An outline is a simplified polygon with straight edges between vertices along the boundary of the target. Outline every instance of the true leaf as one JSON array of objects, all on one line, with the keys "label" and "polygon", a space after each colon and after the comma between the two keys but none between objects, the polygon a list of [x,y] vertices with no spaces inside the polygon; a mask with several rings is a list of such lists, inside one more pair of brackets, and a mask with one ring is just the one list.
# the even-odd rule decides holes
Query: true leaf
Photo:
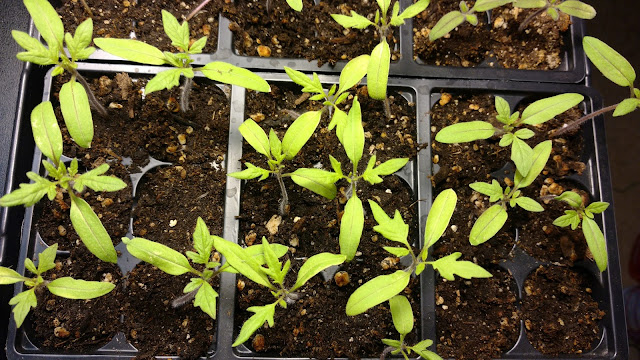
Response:
[{"label": "true leaf", "polygon": [[317,83],[308,78],[305,74],[301,72],[288,67],[284,67],[285,71],[291,80],[297,84],[303,87],[302,91],[304,92],[319,93],[323,93],[323,89],[320,83]]},{"label": "true leaf", "polygon": [[491,184],[486,183],[482,182],[476,182],[469,185],[472,189],[482,194],[489,196],[489,202],[495,202],[499,200],[503,197],[503,190],[497,180],[493,179]]},{"label": "true leaf", "polygon": [[189,48],[189,54],[197,54],[202,53],[202,51],[206,45],[207,40],[207,36],[204,36],[192,43]]},{"label": "true leaf", "polygon": [[257,330],[262,327],[265,322],[267,322],[271,328],[273,325],[276,302],[265,306],[254,306],[247,309],[247,311],[254,312],[255,314],[245,321],[238,336],[231,347],[235,347],[242,344],[247,341],[252,334]]},{"label": "true leaf", "polygon": [[89,281],[74,279],[70,277],[62,277],[54,280],[47,284],[48,290],[54,295],[70,299],[93,299],[105,295],[115,288],[115,285],[109,282]]},{"label": "true leaf", "polygon": [[312,256],[306,260],[299,270],[296,282],[290,291],[294,291],[304,285],[306,282],[319,273],[329,267],[341,264],[345,261],[346,257],[347,256],[328,253],[321,253]]},{"label": "true leaf", "polygon": [[351,109],[349,110],[348,117],[343,134],[343,146],[348,157],[352,162],[354,171],[355,171],[363,153],[364,143],[364,130],[362,125],[360,104],[357,98],[355,96]]},{"label": "true leaf", "polygon": [[270,144],[267,135],[261,127],[254,121],[249,118],[240,125],[238,129],[246,141],[259,153],[270,158]]},{"label": "true leaf", "polygon": [[47,101],[41,103],[34,108],[31,113],[31,124],[33,136],[36,144],[42,153],[56,164],[57,164],[62,154],[63,146],[61,131],[54,113],[53,107],[51,102]]},{"label": "true leaf", "polygon": [[311,191],[328,199],[334,199],[337,193],[335,182],[342,178],[342,176],[338,174],[319,169],[311,168],[300,168],[290,174],[292,180],[297,184]]},{"label": "true leaf", "polygon": [[483,243],[492,238],[504,225],[508,217],[508,215],[501,205],[497,204],[484,211],[482,214],[475,222],[471,230],[469,239],[471,244],[475,246]]},{"label": "true leaf", "polygon": [[35,308],[37,305],[37,299],[35,293],[35,289],[29,289],[31,290],[24,291],[11,298],[8,305],[15,305],[12,311],[14,315],[14,319],[18,328],[22,325],[31,308]]},{"label": "true leaf", "polygon": [[214,245],[214,238],[212,238],[206,224],[202,218],[198,217],[194,231],[193,236],[193,240],[194,248],[198,253],[202,255],[208,259],[211,255],[212,250]]},{"label": "true leaf", "polygon": [[322,113],[321,111],[309,111],[299,116],[290,126],[284,136],[282,143],[282,150],[288,160],[293,159],[314,133],[320,121]]},{"label": "true leaf", "polygon": [[260,76],[246,69],[242,68],[223,62],[216,61],[218,62],[210,62],[200,69],[203,74],[208,78],[212,80],[222,82],[227,84],[236,85],[249,89],[262,92],[270,92],[271,90],[269,84]]},{"label": "true leaf", "polygon": [[387,339],[381,339],[381,340],[385,345],[390,346],[396,348],[400,348],[402,344],[401,343],[399,340]]},{"label": "true leaf", "polygon": [[376,0],[379,7],[380,7],[383,16],[386,16],[388,9],[391,3],[391,0]]},{"label": "true leaf", "polygon": [[537,202],[533,199],[528,197],[519,197],[515,199],[516,204],[522,208],[528,211],[533,212],[540,212],[544,211],[544,208]]},{"label": "true leaf", "polygon": [[370,60],[370,56],[365,54],[357,57],[351,60],[347,63],[343,69],[340,74],[339,83],[339,88],[337,94],[338,95],[350,89],[361,81],[363,77],[367,74],[367,70]]},{"label": "true leaf", "polygon": [[561,227],[566,227],[580,221],[579,215],[578,214],[574,212],[575,213],[567,214],[563,215],[557,218],[553,221],[553,225],[555,225]]},{"label": "true leaf", "polygon": [[[425,226],[424,248],[428,248],[438,241],[443,234],[447,227],[455,209],[457,201],[457,196],[454,190],[448,189],[441,192],[434,201],[429,212]],[[423,260],[426,259],[426,251],[425,251]]]},{"label": "true leaf", "polygon": [[74,189],[79,192],[83,191],[84,186],[88,187],[95,191],[117,191],[125,188],[127,183],[113,176],[101,176],[109,169],[109,165],[105,163],[94,169],[79,176],[75,180]]},{"label": "true leaf", "polygon": [[331,155],[329,155],[331,165],[334,172],[341,177],[343,177],[343,175],[341,167],[341,163]]},{"label": "true leaf", "polygon": [[493,275],[480,266],[470,261],[458,260],[462,255],[460,252],[455,252],[431,263],[434,269],[438,271],[440,275],[446,279],[451,281],[455,280],[455,275],[466,279],[477,278],[487,278]]},{"label": "true leaf", "polygon": [[559,14],[556,8],[550,7],[548,8],[547,9],[547,13],[554,21],[558,21],[559,17]]},{"label": "true leaf", "polygon": [[514,7],[525,8],[541,8],[545,6],[546,4],[546,0],[516,0],[513,4]]},{"label": "true leaf", "polygon": [[173,46],[177,47],[186,52],[189,48],[189,29],[188,25],[186,21],[180,25],[176,17],[166,10],[162,10],[162,19],[164,31],[171,40]]},{"label": "true leaf", "polygon": [[535,136],[535,134],[532,130],[524,128],[519,130],[514,133],[514,136],[520,139],[524,139],[522,140],[528,139],[534,136]]},{"label": "true leaf", "polygon": [[355,11],[351,10],[351,16],[336,14],[331,14],[332,18],[341,25],[346,28],[364,29],[369,26],[375,24],[366,18],[356,13]]},{"label": "true leaf", "polygon": [[31,206],[40,201],[40,199],[49,193],[53,193],[55,196],[56,185],[46,179],[32,172],[26,173],[30,178],[35,179],[35,182],[30,184],[19,184],[20,188],[15,190],[8,194],[7,194],[0,198],[0,206],[5,207],[20,205]]},{"label": "true leaf", "polygon": [[340,252],[346,256],[347,261],[351,261],[354,257],[361,239],[364,223],[364,214],[361,200],[355,194],[347,201],[341,221],[339,238]]},{"label": "true leaf", "polygon": [[628,98],[620,102],[616,108],[613,114],[614,117],[622,116],[627,114],[637,109],[640,105],[640,99],[632,98]]},{"label": "true leaf", "polygon": [[[370,170],[368,168],[362,175],[364,179],[372,184],[377,184],[383,181],[379,176],[391,175],[403,168],[407,163],[409,159],[407,158],[397,158],[388,160],[374,168]],[[375,155],[370,159],[374,159]]]},{"label": "true leaf", "polygon": [[607,266],[607,254],[606,243],[602,232],[595,221],[587,217],[583,217],[582,224],[583,233],[587,242],[589,248],[598,267],[601,272],[605,271]]},{"label": "true leaf", "polygon": [[557,5],[557,9],[569,15],[584,19],[593,19],[597,14],[595,9],[591,6],[580,1],[574,0],[566,0]]},{"label": "true leaf", "polygon": [[383,100],[386,98],[386,94],[390,64],[390,48],[385,38],[383,38],[381,42],[373,49],[367,69],[367,85],[369,96],[374,99]]},{"label": "true leaf", "polygon": [[[509,103],[503,98],[499,96],[495,96],[495,107],[498,114],[498,115],[506,117],[510,117],[511,113],[511,109]],[[476,5],[477,7],[477,2]]]},{"label": "true leaf", "polygon": [[35,63],[41,65],[47,65],[56,64],[58,61],[58,54],[48,49],[38,40],[21,31],[16,30],[12,30],[12,35],[15,41],[23,48],[28,51],[18,53],[17,58],[22,61]]},{"label": "true leaf", "polygon": [[0,285],[14,284],[15,283],[22,281],[28,280],[29,278],[24,277],[18,273],[16,271],[6,267],[1,267],[0,265]]},{"label": "true leaf", "polygon": [[515,136],[511,133],[505,133],[500,140],[499,145],[499,146],[503,147],[510,146],[513,142]]},{"label": "true leaf", "polygon": [[473,8],[474,11],[479,12],[484,12],[507,4],[513,2],[513,0],[477,0]]},{"label": "true leaf", "polygon": [[554,96],[536,101],[525,108],[521,117],[521,122],[525,124],[534,125],[540,124],[552,119],[556,116],[568,110],[577,105],[584,100],[584,96],[576,93],[568,93]]},{"label": "true leaf", "polygon": [[554,199],[564,201],[569,204],[572,208],[577,209],[579,209],[582,205],[582,198],[578,193],[571,191],[565,191],[559,196]]},{"label": "true leaf", "polygon": [[587,206],[586,209],[587,210],[594,214],[598,214],[603,212],[608,208],[610,204],[606,202],[594,202]]},{"label": "true leaf", "polygon": [[335,108],[331,121],[328,127],[330,131],[336,126],[336,135],[341,143],[344,143],[343,135],[345,126],[348,120],[348,114],[343,111],[339,109]]},{"label": "true leaf", "polygon": [[355,290],[349,298],[346,307],[346,313],[350,316],[354,316],[362,313],[373,307],[386,301],[403,291],[409,283],[410,277],[410,273],[400,270],[391,274],[379,276],[369,281]]},{"label": "true leaf", "polygon": [[98,38],[94,39],[94,43],[103,50],[111,54],[122,58],[128,60],[144,64],[155,65],[162,65],[168,62],[167,61],[163,52],[157,48],[153,46],[137,40],[127,39]]},{"label": "true leaf", "polygon": [[47,271],[52,269],[55,267],[55,263],[56,253],[58,248],[58,244],[53,244],[55,245],[50,246],[38,254],[38,262],[37,273],[42,274]]},{"label": "true leaf", "polygon": [[301,11],[303,7],[303,3],[302,0],[287,0],[287,4],[294,10],[299,12],[300,11]]},{"label": "true leaf", "polygon": [[533,159],[532,161],[533,150],[530,146],[523,141],[516,137],[514,137],[513,142],[511,146],[511,158],[515,165],[518,171],[522,174],[527,174],[531,168]]},{"label": "true leaf", "polygon": [[491,137],[495,134],[495,129],[492,124],[482,121],[470,121],[468,122],[462,122],[445,127],[436,134],[435,140],[442,143],[456,143],[467,142],[484,139],[487,139]]},{"label": "true leaf", "polygon": [[270,173],[268,170],[260,168],[255,166],[250,163],[246,162],[247,169],[237,172],[226,174],[229,176],[240,179],[246,180],[262,177],[258,180],[263,180],[267,178]]},{"label": "true leaf", "polygon": [[436,24],[431,30],[429,34],[429,40],[434,41],[442,37],[451,31],[464,22],[466,18],[465,14],[464,14],[459,11],[452,11],[452,12],[445,14]]},{"label": "true leaf", "polygon": [[262,239],[263,252],[263,256],[266,264],[269,271],[268,273],[277,284],[282,284],[285,275],[282,271],[281,264],[278,260],[278,258],[269,246],[269,243],[264,236]]},{"label": "true leaf", "polygon": [[[242,256],[251,258],[256,264],[261,265],[265,264],[265,259],[262,244],[256,244],[243,249],[244,255]],[[287,246],[275,243],[268,244],[278,258],[282,257],[287,253],[289,249]],[[233,273],[237,273],[239,272],[232,267],[230,267],[225,271]],[[215,238],[219,237],[213,236]]]},{"label": "true leaf", "polygon": [[32,18],[37,29],[50,47],[56,47],[61,51],[64,35],[64,27],[62,21],[53,7],[47,0],[24,0],[24,4]]},{"label": "true leaf", "polygon": [[67,34],[65,34],[65,39],[67,47],[70,53],[74,59],[84,59],[84,55],[82,51],[86,49],[90,44],[92,40],[93,32],[93,23],[91,18],[88,18],[79,25],[76,29],[73,37],[71,43],[67,42]]},{"label": "true leaf", "polygon": [[383,246],[384,250],[400,258],[405,256],[409,254],[410,250],[406,248],[397,247],[393,247]]},{"label": "true leaf", "polygon": [[121,238],[126,245],[129,252],[133,256],[158,268],[164,272],[171,275],[181,275],[190,272],[193,270],[187,258],[177,251],[165,245],[141,238],[135,238],[131,239]]},{"label": "true leaf", "polygon": [[636,77],[636,73],[630,63],[625,58],[612,48],[597,38],[586,36],[583,39],[583,47],[586,54],[591,61],[600,71],[607,78],[618,85],[627,87],[632,86]]},{"label": "true leaf", "polygon": [[412,18],[419,14],[427,8],[430,3],[430,0],[418,0],[418,1],[414,3],[405,9],[398,17],[399,19],[403,20],[407,19]]},{"label": "true leaf", "polygon": [[148,82],[145,87],[145,94],[149,94],[153,92],[166,89],[170,89],[174,87],[179,85],[180,77],[184,69],[179,68],[175,68],[162,71],[157,74],[150,80]]},{"label": "true leaf", "polygon": [[413,346],[409,348],[413,350],[425,360],[442,360],[442,359],[438,354],[428,350],[415,350]]},{"label": "true leaf", "polygon": [[369,204],[375,219],[378,223],[378,225],[374,226],[374,230],[390,240],[401,243],[408,247],[409,245],[407,240],[409,229],[409,225],[404,222],[399,211],[397,209],[392,220],[376,202],[369,200]]},{"label": "true leaf", "polygon": [[221,238],[216,238],[215,244],[216,250],[223,254],[229,264],[237,271],[254,282],[273,290],[274,288],[259,264],[253,260],[252,256],[247,256],[243,248],[236,244]]},{"label": "true leaf", "polygon": [[551,140],[547,140],[541,143],[540,143],[533,148],[532,163],[528,173],[524,176],[520,173],[516,171],[515,179],[515,183],[518,188],[523,188],[531,184],[543,170],[549,158],[552,148],[552,144]]},{"label": "true leaf", "polygon": [[209,315],[211,318],[216,319],[216,298],[218,297],[218,293],[212,288],[210,284],[206,282],[202,282],[202,284],[195,296],[193,305],[196,307],[200,307],[202,311]]},{"label": "true leaf", "polygon": [[89,251],[105,262],[117,263],[117,255],[110,237],[98,217],[87,202],[78,197],[72,195],[71,202],[70,217],[73,226],[82,241]]}]

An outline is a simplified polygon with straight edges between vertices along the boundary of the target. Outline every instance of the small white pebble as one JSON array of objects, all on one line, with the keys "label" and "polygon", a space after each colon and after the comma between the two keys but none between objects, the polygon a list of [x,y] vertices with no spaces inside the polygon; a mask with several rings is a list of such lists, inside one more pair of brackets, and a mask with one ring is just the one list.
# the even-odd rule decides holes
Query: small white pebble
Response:
[{"label": "small white pebble", "polygon": [[175,219],[171,220],[170,219],[169,226],[171,227],[175,227],[177,224],[177,220]]}]

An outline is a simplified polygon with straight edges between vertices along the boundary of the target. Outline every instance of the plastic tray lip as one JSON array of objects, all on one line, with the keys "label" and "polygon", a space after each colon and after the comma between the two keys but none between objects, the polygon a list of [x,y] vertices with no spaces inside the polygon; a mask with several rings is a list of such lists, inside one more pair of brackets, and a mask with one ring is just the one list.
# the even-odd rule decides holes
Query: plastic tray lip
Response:
[{"label": "plastic tray lip", "polygon": [[[586,57],[582,48],[582,40],[586,32],[585,20],[572,17],[568,35],[570,43],[565,45],[569,68],[565,70],[529,70],[509,69],[493,67],[446,67],[421,64],[413,59],[413,19],[408,19],[405,24],[399,27],[399,51],[401,55],[398,61],[392,62],[390,68],[390,75],[397,76],[423,78],[480,79],[557,83],[581,83],[587,75],[586,62]],[[233,45],[233,34],[229,28],[230,20],[219,13],[217,48],[215,52],[193,55],[194,65],[202,65],[214,61],[224,61],[234,65],[253,70],[267,71],[284,71],[283,67],[287,66],[297,70],[321,73],[339,74],[348,61],[340,60],[334,67],[326,63],[319,68],[315,60],[308,61],[306,59],[246,56],[242,56],[237,54]],[[97,48],[95,52],[89,57],[88,62],[106,62],[124,63],[128,61]],[[402,9],[406,9],[413,1],[410,0],[400,0]],[[31,35],[38,38],[39,34],[31,21]]]},{"label": "plastic tray lip", "polygon": [[[490,80],[437,80],[396,77],[390,77],[388,86],[412,88],[416,95],[416,117],[419,125],[422,119],[426,119],[426,128],[424,133],[418,128],[418,141],[424,143],[430,143],[429,116],[431,94],[442,89],[466,89],[480,91],[506,91],[550,93],[565,92],[577,92],[586,95],[585,101],[593,108],[602,108],[602,100],[595,89],[573,84],[546,84],[526,82],[520,83]],[[618,252],[609,251],[609,267],[605,274],[605,290],[608,290],[610,303],[608,310],[614,330],[617,337],[607,339],[614,344],[609,347],[615,350],[598,359],[625,359],[628,353],[623,306],[622,301]],[[220,312],[231,315],[218,318],[216,350],[210,357],[216,359],[242,359],[248,357],[236,355],[236,351],[225,345],[232,343],[234,320],[235,274],[222,274],[220,285]],[[87,358],[98,359],[131,358],[131,352],[123,351],[118,354],[98,351],[92,354],[66,354],[34,353],[30,350],[22,352],[17,346],[15,322],[11,317],[7,342],[7,356],[12,359],[76,359]],[[605,143],[603,118],[599,117],[591,124],[595,140],[593,157],[597,159],[594,165],[597,170],[593,174],[596,178],[595,186],[598,186],[603,200],[612,202],[609,167]],[[242,144],[237,127],[244,119],[243,106],[238,110],[234,99],[241,99],[244,106],[244,89],[233,85],[232,90],[231,114],[229,140],[228,172],[241,165],[237,160],[241,153],[234,153],[232,149],[233,144]],[[85,63],[80,63],[78,71],[103,73],[128,72],[139,74],[154,74],[167,69],[159,66]],[[232,194],[227,191],[225,205],[225,219],[223,237],[232,240],[238,238],[238,222],[232,218],[234,206],[239,206],[239,190]],[[24,274],[24,260],[27,254],[26,245],[30,236],[33,206],[26,210],[24,219],[21,252],[17,271]],[[431,173],[431,146],[422,150],[416,162],[416,171],[420,178],[425,177]],[[616,242],[614,211],[604,212],[604,230],[610,246]],[[422,333],[425,334],[424,326],[428,324],[435,324],[432,313],[424,308],[426,302],[431,301],[422,294]],[[419,197],[431,199],[431,184],[423,179],[415,184]],[[281,82],[291,82],[286,74],[270,72],[256,72],[268,81]],[[323,83],[334,83],[338,81],[338,75],[320,74],[320,78]],[[44,101],[49,98],[51,80],[51,69],[45,81]],[[36,149],[32,163],[32,168],[39,169],[41,153]],[[424,271],[421,280],[421,287],[423,292],[425,282],[431,281],[425,275],[434,273]],[[524,354],[504,354],[503,358],[514,359],[522,359]],[[422,217],[426,214],[418,212],[420,224],[420,235],[424,233]],[[290,357],[259,357],[264,360],[275,359],[295,359]],[[234,186],[234,181],[227,181],[227,190]],[[13,292],[19,291],[22,286],[16,285]],[[565,359],[576,359],[575,355]],[[13,149],[20,145],[13,143]],[[539,355],[534,358],[547,358]],[[425,203],[425,207],[430,208],[430,200],[429,205]],[[232,331],[228,331],[230,323]],[[587,358],[594,358],[593,354]]]}]

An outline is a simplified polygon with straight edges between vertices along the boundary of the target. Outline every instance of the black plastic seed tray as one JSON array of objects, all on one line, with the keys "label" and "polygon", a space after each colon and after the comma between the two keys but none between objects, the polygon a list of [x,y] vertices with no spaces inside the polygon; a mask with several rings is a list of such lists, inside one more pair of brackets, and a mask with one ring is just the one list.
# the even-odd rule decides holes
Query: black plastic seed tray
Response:
[{"label": "black plastic seed tray", "polygon": [[[417,130],[417,142],[430,143],[429,112],[440,91],[479,91],[513,95],[511,100],[542,93],[550,95],[565,92],[577,92],[585,95],[585,111],[602,108],[601,100],[595,91],[586,87],[571,85],[549,85],[529,83],[518,84],[494,81],[450,80],[425,80],[405,78],[390,78],[389,86],[399,90],[416,104]],[[592,263],[581,264],[598,281],[593,293],[607,315],[600,322],[601,338],[592,351],[582,356],[591,359],[624,359],[628,357],[626,332],[622,302],[620,272],[615,229],[614,215],[611,209],[597,219],[603,226],[609,253],[609,268],[601,275]],[[17,329],[11,318],[8,331],[7,356],[12,359],[129,359],[137,355],[137,351],[126,339],[124,333],[119,333],[105,346],[89,354],[62,354],[39,348],[31,341],[25,328]],[[234,274],[224,273],[220,280],[216,339],[206,357],[214,359],[240,359],[244,358],[281,359],[277,357],[252,352],[244,346],[231,349],[231,345],[241,325],[234,322],[236,283]],[[611,185],[602,118],[582,126],[586,144],[584,158],[587,168],[583,176],[577,179],[595,198],[612,203]],[[406,181],[413,191],[415,199],[428,199],[418,202],[417,210],[421,235],[433,195],[429,177],[432,173],[430,147],[426,147],[398,175]],[[242,139],[238,127],[248,115],[244,113],[245,89],[233,86],[230,95],[231,106],[229,144],[225,167],[228,172],[237,171],[241,169]],[[6,222],[6,234],[20,233],[20,254],[17,271],[24,274],[24,259],[28,256],[32,258],[46,246],[32,227],[33,207],[26,209],[24,217],[16,216]],[[436,317],[434,293],[435,275],[429,268],[421,276],[421,311],[418,328],[421,338],[436,340]],[[225,214],[223,238],[238,242],[239,223],[236,217],[240,211],[242,181],[229,177],[226,186]],[[132,78],[156,73],[164,68],[126,65],[81,64],[78,70],[89,76],[128,71]],[[500,265],[512,272],[521,296],[524,278],[540,264],[518,251],[516,257]],[[547,359],[529,344],[525,334],[522,330],[517,344],[502,357],[511,359]],[[19,151],[21,143],[15,143],[12,160],[26,159],[32,163],[32,171],[41,172],[41,153],[36,149],[33,157]],[[122,243],[116,248],[124,253],[117,262],[125,274],[138,262],[127,254]],[[261,73],[265,79],[274,83],[291,82],[283,73]],[[338,76],[321,75],[320,79],[325,85],[338,82]],[[50,99],[51,77],[47,75],[43,100]],[[141,173],[164,164],[152,161]],[[133,190],[142,175],[132,176]],[[7,244],[16,244],[18,237],[7,237]],[[22,290],[21,286],[15,286],[14,294]],[[559,358],[573,359],[577,356],[566,356]],[[23,176],[14,172],[14,177]],[[33,148],[32,142],[26,145]]]},{"label": "black plastic seed tray", "polygon": [[[399,36],[399,45],[400,59],[391,63],[390,76],[418,77],[423,78],[478,79],[563,83],[578,83],[584,80],[586,59],[582,46],[582,39],[585,33],[585,24],[583,20],[578,18],[572,18],[572,25],[564,37],[565,48],[561,66],[557,69],[548,71],[538,70],[525,70],[498,68],[485,64],[473,68],[455,67],[447,67],[423,64],[420,60],[414,60],[413,41],[413,23],[412,19],[407,20],[405,24],[400,27]],[[277,71],[284,71],[283,67],[287,66],[302,71],[311,71],[327,73],[339,73],[348,61],[340,61],[334,67],[328,64],[318,67],[315,61],[308,61],[304,59],[269,57],[242,56],[234,49],[233,40],[233,34],[229,29],[230,20],[220,15],[217,49],[214,53],[193,55],[195,64],[203,65],[212,61],[223,61],[239,66],[254,70]],[[89,59],[103,62],[121,61],[123,60],[98,49]],[[412,0],[400,0],[403,9],[411,4]],[[37,30],[32,27],[32,34],[37,34]],[[490,18],[490,12],[485,15]]]}]

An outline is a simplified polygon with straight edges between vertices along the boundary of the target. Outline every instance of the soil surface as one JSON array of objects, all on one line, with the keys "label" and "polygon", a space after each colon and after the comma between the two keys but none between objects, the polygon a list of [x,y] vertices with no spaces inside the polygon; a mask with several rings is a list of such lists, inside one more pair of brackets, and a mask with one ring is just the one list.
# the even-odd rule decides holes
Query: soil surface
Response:
[{"label": "soil surface", "polygon": [[[563,13],[557,22],[544,13],[534,18],[522,32],[517,31],[521,24],[535,10],[514,8],[510,5],[503,6],[493,11],[491,16],[492,20],[489,24],[486,14],[478,14],[478,26],[473,26],[466,22],[459,26],[449,34],[433,42],[428,39],[429,32],[442,17],[450,11],[459,10],[459,0],[438,0],[431,2],[428,8],[414,19],[414,57],[427,64],[442,66],[473,67],[483,63],[488,66],[532,70],[549,70],[558,68],[563,60],[565,35],[571,23],[569,16]],[[471,8],[475,1],[466,1]]]},{"label": "soil surface", "polygon": [[546,267],[541,266],[529,276],[525,283],[525,294],[522,304],[522,315],[527,332],[527,337],[536,349],[547,355],[570,354],[579,354],[590,351],[596,342],[601,337],[597,321],[604,317],[605,312],[599,309],[598,303],[592,297],[593,282],[588,275],[565,267],[550,266]]},{"label": "soil surface", "polygon": [[[176,17],[181,24],[189,13],[199,4],[202,0],[173,0],[169,1],[149,0],[84,0],[89,8],[91,13],[84,7],[83,1],[63,0],[57,8],[58,13],[61,14],[65,30],[73,34],[78,25],[88,18],[92,18],[94,27],[94,37],[123,38],[130,39],[134,33],[136,39],[157,47],[163,51],[178,52],[177,48],[171,45],[171,41],[165,33],[163,27],[161,11],[166,10]],[[217,47],[218,25],[218,16],[224,0],[213,0],[208,5],[189,21],[190,39],[196,40],[204,36],[208,37],[207,44],[203,50],[204,53],[214,53]]]}]

